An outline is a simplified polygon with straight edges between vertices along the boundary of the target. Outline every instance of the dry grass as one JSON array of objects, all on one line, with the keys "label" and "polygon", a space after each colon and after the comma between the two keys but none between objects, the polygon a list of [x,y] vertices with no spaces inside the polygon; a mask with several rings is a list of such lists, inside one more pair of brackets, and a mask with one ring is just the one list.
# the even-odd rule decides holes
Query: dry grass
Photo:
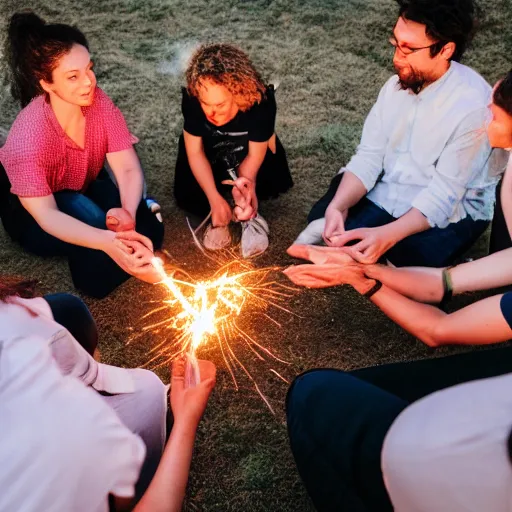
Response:
[{"label": "dry grass", "polygon": [[[139,152],[145,167],[150,190],[163,203],[166,222],[166,245],[176,263],[195,274],[212,270],[194,248],[182,215],[173,204],[171,188],[177,141],[182,125],[179,90],[183,78],[176,73],[183,52],[198,42],[233,41],[247,51],[268,78],[279,82],[277,130],[286,148],[296,185],[290,193],[261,207],[272,228],[272,247],[257,265],[289,265],[285,250],[303,226],[309,206],[321,194],[338,168],[349,158],[357,143],[364,118],[392,69],[386,40],[395,17],[395,6],[391,0],[239,0],[203,0],[191,3],[180,0],[72,0],[27,2],[2,0],[2,23],[18,8],[37,5],[38,13],[50,20],[77,23],[89,36],[100,84],[122,109],[133,132],[140,136]],[[187,510],[232,511],[289,511],[312,510],[289,453],[283,409],[287,386],[268,371],[268,365],[259,365],[247,357],[249,366],[278,413],[272,416],[245,379],[240,380],[241,390],[235,391],[218,352],[213,348],[202,354],[219,364],[218,382],[199,432],[186,506]],[[298,316],[276,314],[283,325],[280,330],[270,324],[257,326],[260,339],[292,364],[279,370],[289,379],[306,368],[330,366],[346,369],[379,363],[433,356],[433,352],[406,334],[352,290],[344,287],[332,291],[306,291],[295,296],[288,305]],[[161,291],[132,280],[103,301],[86,299],[101,329],[101,348],[105,362],[126,366],[142,365],[156,339],[149,334],[136,344],[124,346],[131,327],[140,326],[140,317],[149,310],[151,300],[159,299]],[[486,21],[466,61],[493,82],[510,68],[512,32],[507,14],[511,12],[510,0],[483,1]],[[43,291],[74,291],[64,261],[43,260],[23,254],[0,230],[1,271],[40,279]],[[0,92],[0,127],[9,127],[17,112],[5,86]],[[482,254],[486,247],[483,239],[475,252]]]}]

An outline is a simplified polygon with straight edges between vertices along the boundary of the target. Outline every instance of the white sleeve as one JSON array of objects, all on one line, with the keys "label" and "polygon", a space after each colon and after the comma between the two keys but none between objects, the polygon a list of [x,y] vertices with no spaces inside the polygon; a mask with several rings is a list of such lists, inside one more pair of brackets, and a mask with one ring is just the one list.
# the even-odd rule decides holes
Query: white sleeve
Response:
[{"label": "white sleeve", "polygon": [[450,218],[466,195],[469,183],[479,175],[487,173],[487,168],[491,150],[484,127],[488,109],[482,108],[466,116],[456,129],[437,161],[434,174],[428,186],[416,196],[411,205],[424,214],[431,227],[438,227],[443,228],[448,226]]},{"label": "white sleeve", "polygon": [[396,77],[391,77],[381,89],[376,102],[370,111],[365,121],[360,143],[357,149],[356,153],[342,170],[348,170],[360,179],[368,192],[373,188],[383,169],[383,165],[388,137],[383,125],[384,107],[386,102],[387,91],[396,84]]}]

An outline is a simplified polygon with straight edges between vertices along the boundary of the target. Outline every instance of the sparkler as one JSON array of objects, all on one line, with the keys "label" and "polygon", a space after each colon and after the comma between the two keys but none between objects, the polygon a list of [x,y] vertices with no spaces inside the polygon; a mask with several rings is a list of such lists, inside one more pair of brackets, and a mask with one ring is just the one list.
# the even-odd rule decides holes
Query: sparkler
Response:
[{"label": "sparkler", "polygon": [[[144,327],[144,331],[171,330],[172,342],[166,336],[152,351],[152,357],[145,366],[161,361],[157,366],[162,366],[181,354],[187,355],[187,367],[185,377],[190,385],[194,385],[200,381],[199,369],[196,356],[197,349],[212,340],[217,343],[237,390],[238,386],[234,371],[235,367],[242,369],[272,412],[274,412],[270,404],[259,388],[255,380],[236,354],[231,342],[236,339],[249,348],[258,359],[264,360],[266,356],[284,364],[289,364],[260,343],[241,328],[238,324],[238,320],[244,311],[260,314],[280,327],[279,323],[266,313],[269,307],[276,308],[291,314],[291,312],[279,303],[291,296],[290,290],[295,290],[271,279],[272,272],[279,269],[274,267],[258,269],[246,262],[238,260],[232,260],[226,263],[208,280],[196,281],[181,270],[176,270],[168,276],[160,259],[154,258],[153,264],[161,276],[161,284],[168,290],[169,296],[164,303],[147,314],[144,319],[160,313],[169,313],[162,319]],[[278,372],[272,369],[273,373],[286,382]],[[180,274],[185,277],[178,279]]]}]

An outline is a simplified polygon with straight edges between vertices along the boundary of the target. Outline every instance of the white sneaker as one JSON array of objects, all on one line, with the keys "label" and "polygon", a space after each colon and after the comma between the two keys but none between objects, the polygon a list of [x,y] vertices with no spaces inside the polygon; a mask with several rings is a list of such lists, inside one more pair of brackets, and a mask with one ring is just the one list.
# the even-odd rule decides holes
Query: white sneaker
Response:
[{"label": "white sneaker", "polygon": [[260,255],[269,247],[269,228],[267,222],[261,215],[257,214],[256,217],[246,222],[242,222],[241,251],[243,259],[246,259]]},{"label": "white sneaker", "polygon": [[223,226],[215,227],[211,224],[209,224],[206,229],[203,238],[203,244],[206,249],[211,250],[219,250],[223,249],[227,247],[231,244],[231,234],[228,226]]},{"label": "white sneaker", "polygon": [[294,244],[309,245],[318,245],[323,243],[323,234],[325,227],[325,218],[321,218],[313,221],[302,231],[294,242]]}]

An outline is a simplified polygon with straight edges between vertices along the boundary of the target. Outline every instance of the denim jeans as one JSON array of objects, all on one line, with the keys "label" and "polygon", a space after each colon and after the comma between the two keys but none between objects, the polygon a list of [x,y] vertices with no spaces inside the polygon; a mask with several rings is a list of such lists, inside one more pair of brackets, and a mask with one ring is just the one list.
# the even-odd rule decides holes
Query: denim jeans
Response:
[{"label": "denim jeans", "polygon": [[386,434],[399,413],[411,403],[438,390],[474,380],[498,376],[512,372],[512,346],[478,351],[439,358],[385,365],[348,372],[331,369],[312,370],[297,377],[291,386],[286,401],[288,430],[291,448],[302,480],[317,510],[321,512],[385,512],[393,510],[383,480],[380,462],[381,451]]},{"label": "denim jeans", "polygon": [[[434,227],[422,232],[414,234],[400,241],[383,256],[397,266],[417,266],[440,267],[451,265],[469,249],[488,226],[489,222],[482,220],[474,220],[468,216],[456,223],[451,223],[445,228]],[[354,207],[350,208],[344,227],[349,230],[365,227],[378,227],[394,222],[395,218],[364,196]],[[308,216],[308,223],[325,216],[326,208],[332,200],[335,194],[343,175],[338,175],[332,181],[328,191],[312,208]]]},{"label": "denim jeans", "polygon": [[[66,243],[44,231],[23,207],[16,196],[9,194],[6,205],[1,209],[1,215],[4,226],[10,237],[28,251],[42,257],[67,256],[71,274],[75,287],[87,295],[102,299],[131,276],[122,270],[105,252]],[[102,171],[98,177],[83,194],[72,191],[61,191],[53,194],[59,210],[91,226],[101,229],[106,229],[106,213],[109,209],[121,206],[119,191],[106,172]],[[163,226],[150,211],[142,199],[137,210],[136,217],[137,231],[151,239],[156,250],[162,245],[164,231]]]}]

